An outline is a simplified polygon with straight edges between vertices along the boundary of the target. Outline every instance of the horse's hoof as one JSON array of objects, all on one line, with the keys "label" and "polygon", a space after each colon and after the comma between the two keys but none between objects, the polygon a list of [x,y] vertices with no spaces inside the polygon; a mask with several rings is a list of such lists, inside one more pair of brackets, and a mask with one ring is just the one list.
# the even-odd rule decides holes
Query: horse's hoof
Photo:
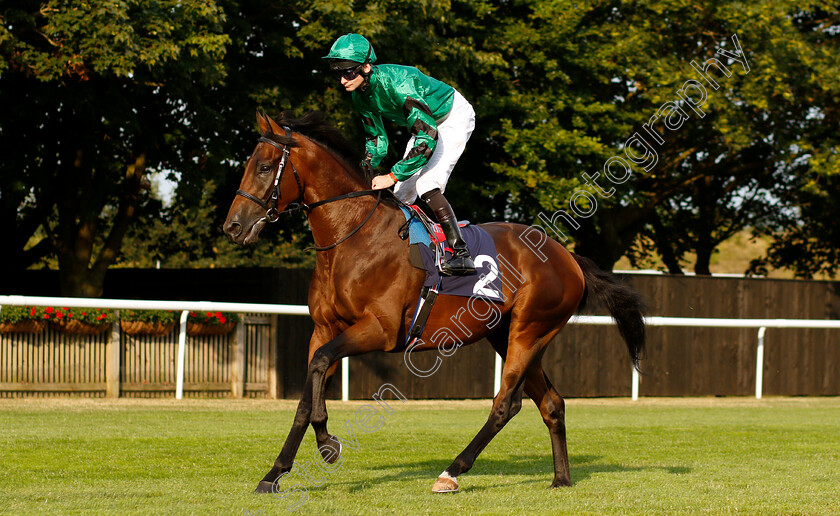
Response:
[{"label": "horse's hoof", "polygon": [[269,493],[273,492],[273,483],[263,480],[258,485],[254,492],[255,493]]},{"label": "horse's hoof", "polygon": [[432,492],[437,493],[452,493],[457,492],[459,488],[458,484],[457,479],[449,477],[439,476],[436,481],[432,488]]},{"label": "horse's hoof", "polygon": [[328,464],[333,464],[337,462],[341,455],[342,450],[342,446],[340,441],[335,437],[331,435],[330,440],[337,444],[337,447],[331,444],[327,445],[326,444],[320,447],[319,450],[324,461]]},{"label": "horse's hoof", "polygon": [[564,480],[555,479],[549,487],[553,489],[553,488],[564,487],[569,487],[572,485],[570,480],[562,479]]}]

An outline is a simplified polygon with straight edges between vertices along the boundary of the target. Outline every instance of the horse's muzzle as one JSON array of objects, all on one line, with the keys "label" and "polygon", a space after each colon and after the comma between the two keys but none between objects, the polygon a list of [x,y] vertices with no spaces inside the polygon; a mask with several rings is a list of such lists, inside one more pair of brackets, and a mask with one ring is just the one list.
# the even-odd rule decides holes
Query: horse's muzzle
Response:
[{"label": "horse's muzzle", "polygon": [[238,244],[246,245],[255,244],[259,239],[259,235],[266,222],[265,218],[259,219],[246,227],[236,218],[226,220],[223,229],[231,242]]},{"label": "horse's muzzle", "polygon": [[241,235],[242,231],[242,227],[240,223],[236,221],[226,221],[223,227],[225,233],[231,241],[236,242],[236,239]]}]

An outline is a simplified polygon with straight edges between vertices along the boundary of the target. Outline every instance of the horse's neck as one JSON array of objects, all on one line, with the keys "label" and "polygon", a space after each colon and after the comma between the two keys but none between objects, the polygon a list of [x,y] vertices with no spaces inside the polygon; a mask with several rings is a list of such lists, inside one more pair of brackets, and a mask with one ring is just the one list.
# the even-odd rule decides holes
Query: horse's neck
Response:
[{"label": "horse's neck", "polygon": [[[371,195],[334,201],[316,207],[309,213],[309,220],[315,244],[319,246],[328,246],[346,236],[360,225],[374,207],[376,196]],[[304,202],[310,204],[357,191],[369,189],[360,179],[354,176],[352,171],[346,170],[341,163],[330,160],[323,160],[308,170],[318,170],[320,173],[308,180],[305,190]],[[374,216],[367,222],[362,231],[376,226],[378,217]]]}]

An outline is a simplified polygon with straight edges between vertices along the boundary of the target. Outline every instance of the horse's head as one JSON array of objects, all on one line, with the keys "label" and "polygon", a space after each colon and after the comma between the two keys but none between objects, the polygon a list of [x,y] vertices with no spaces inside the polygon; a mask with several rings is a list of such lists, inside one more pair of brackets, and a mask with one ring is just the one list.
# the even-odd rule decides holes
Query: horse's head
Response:
[{"label": "horse's head", "polygon": [[300,180],[289,159],[289,152],[294,145],[290,132],[278,124],[268,116],[258,112],[257,116],[261,137],[257,145],[245,166],[245,170],[236,196],[231,206],[223,227],[226,234],[231,241],[238,244],[255,244],[259,239],[259,234],[267,222],[274,222],[281,211],[301,197],[302,187]]}]

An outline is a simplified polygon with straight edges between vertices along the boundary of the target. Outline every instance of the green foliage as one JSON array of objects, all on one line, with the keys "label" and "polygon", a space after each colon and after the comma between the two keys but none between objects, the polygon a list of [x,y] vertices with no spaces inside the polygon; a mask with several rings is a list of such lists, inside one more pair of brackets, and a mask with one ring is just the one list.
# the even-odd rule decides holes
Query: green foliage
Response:
[{"label": "green foliage", "polygon": [[[2,2],[3,32],[0,36],[0,105],[16,107],[0,111],[0,141],[4,150],[3,172],[0,176],[0,219],[11,231],[12,252],[2,258],[4,265],[20,269],[53,252],[58,258],[63,293],[70,295],[99,295],[104,274],[118,253],[123,236],[139,211],[157,209],[147,195],[146,175],[150,170],[177,169],[184,175],[213,173],[214,168],[201,162],[211,146],[199,133],[211,129],[202,100],[204,93],[223,80],[226,72],[222,63],[229,38],[221,29],[226,17],[214,1],[141,0],[128,2]],[[40,231],[45,237],[33,245],[29,240]]]},{"label": "green foliage", "polygon": [[[136,0],[125,2],[110,0],[95,1],[73,0],[66,2],[50,1],[40,6],[37,12],[30,10],[33,5],[15,9],[7,7],[5,17],[8,25],[4,26],[4,52],[8,57],[0,68],[24,73],[45,82],[63,78],[89,81],[96,74],[127,78],[181,59],[189,59],[209,67],[214,74],[223,75],[224,71],[219,61],[228,40],[227,36],[218,32],[225,15],[214,2],[186,2],[174,0]],[[206,79],[213,80],[212,75],[206,75]]]},{"label": "green foliage", "polygon": [[835,277],[840,266],[840,231],[837,221],[840,216],[840,181],[836,175],[826,174],[815,170],[810,176],[816,179],[793,193],[799,213],[799,220],[794,219],[791,214],[777,216],[778,225],[755,230],[757,234],[765,237],[770,236],[774,238],[765,256],[752,261],[750,272],[763,275],[769,267],[786,268],[792,271],[796,277],[808,279],[820,275]]},{"label": "green foliage", "polygon": [[0,322],[8,322],[12,323],[27,320],[36,320],[59,321],[71,319],[86,323],[93,324],[108,323],[114,321],[114,314],[111,309],[91,308],[77,308],[44,306],[10,306],[3,306],[0,312]]},{"label": "green foliage", "polygon": [[47,307],[43,310],[45,314],[44,319],[61,322],[62,321],[76,320],[88,324],[101,324],[113,322],[115,316],[113,310],[101,308],[80,308],[58,307]]},{"label": "green foliage", "polygon": [[[839,19],[837,11],[825,12],[820,3],[782,2],[761,2],[753,4],[722,4],[712,13],[722,29],[738,33],[750,63],[750,73],[736,73],[720,81],[728,90],[711,91],[707,118],[686,131],[695,149],[693,155],[684,157],[677,169],[688,181],[656,206],[645,233],[653,238],[661,255],[671,255],[671,271],[684,253],[695,252],[698,258],[696,273],[707,273],[711,253],[723,241],[745,228],[751,228],[756,234],[777,236],[798,225],[811,226],[814,213],[807,214],[807,200],[800,195],[810,178],[820,174],[820,163],[814,157],[822,153],[836,154],[836,136],[828,128],[840,122],[837,106],[837,82],[824,73],[840,64],[836,50]],[[819,243],[823,248],[836,247],[840,240]],[[785,260],[774,260],[775,266],[782,266]],[[749,24],[739,23],[742,19],[751,19]]]},{"label": "green foliage", "polygon": [[46,307],[36,306],[26,306],[8,305],[0,307],[0,322],[13,323],[30,320],[40,320],[49,318],[49,312],[46,311]]},{"label": "green foliage", "polygon": [[[224,240],[220,228],[254,142],[253,110],[323,110],[362,149],[362,127],[346,95],[320,59],[337,36],[356,31],[371,39],[381,63],[410,64],[457,87],[477,109],[477,127],[448,187],[460,218],[547,224],[536,217],[566,210],[575,192],[587,191],[598,204],[592,216],[576,215],[577,230],[567,227],[568,245],[608,267],[624,253],[641,264],[657,252],[673,270],[691,253],[697,255],[697,273],[707,273],[710,256],[721,242],[745,228],[779,237],[770,260],[803,271],[829,270],[840,239],[828,229],[838,208],[833,185],[839,147],[835,128],[840,124],[840,11],[820,1],[520,0],[513,2],[427,0],[407,3],[395,0],[271,2],[145,0],[78,2],[0,2],[0,104],[17,107],[0,112],[0,139],[4,152],[0,182],[0,212],[10,250],[0,257],[0,264],[16,271],[54,256],[61,270],[65,292],[96,295],[109,265],[187,267],[266,265],[311,267],[314,255],[300,250],[312,241],[303,219],[287,218],[254,249],[235,248]],[[721,89],[708,88],[703,118],[683,105],[690,117],[677,131],[654,127],[666,143],[656,146],[658,165],[646,171],[636,165],[628,181],[610,186],[602,167],[611,156],[623,155],[626,142],[697,72],[689,64],[719,57],[733,73],[718,77]],[[175,202],[169,209],[151,196],[146,181],[150,172],[166,173],[179,182]],[[382,171],[401,156],[408,132],[388,126],[393,145]],[[732,35],[737,33],[751,70],[714,52],[733,48]],[[600,174],[595,183],[616,189],[604,196],[583,174]]]},{"label": "green foliage", "polygon": [[191,311],[188,316],[188,321],[212,326],[216,326],[228,323],[229,322],[239,322],[239,315],[235,313],[221,312],[199,312]]},{"label": "green foliage", "polygon": [[153,323],[158,322],[164,324],[175,322],[179,317],[177,313],[171,310],[120,310],[120,320],[125,321],[137,321]]},{"label": "green foliage", "polygon": [[[606,268],[642,234],[654,245],[634,250],[640,260],[654,249],[676,261],[688,251],[698,254],[698,273],[708,273],[708,260],[716,245],[746,227],[782,226],[799,201],[793,195],[812,164],[811,149],[837,149],[830,129],[838,124],[836,74],[827,73],[838,66],[837,37],[840,20],[837,10],[825,11],[822,3],[780,2],[660,2],[574,2],[524,2],[515,4],[529,14],[507,25],[505,57],[516,66],[506,84],[515,84],[522,96],[510,97],[499,134],[507,153],[491,165],[495,172],[508,176],[498,183],[497,193],[510,192],[507,212],[528,223],[540,212],[550,215],[557,209],[568,209],[572,190],[580,189],[581,172],[598,173],[611,155],[622,155],[623,143],[667,101],[678,99],[676,92],[686,80],[699,78],[688,62],[719,58],[731,68],[731,77],[719,76],[720,90],[709,88],[703,118],[684,106],[690,117],[680,129],[671,131],[656,127],[666,142],[657,148],[659,163],[647,173],[638,167],[629,181],[617,186],[614,195],[598,197],[598,212],[591,218],[578,218],[579,232],[566,228],[577,251],[592,256]],[[750,71],[714,53],[717,48],[733,49],[732,34],[737,34],[750,64]]]},{"label": "green foliage", "polygon": [[[199,199],[194,204],[176,203],[169,207],[165,207],[156,215],[142,215],[126,235],[121,254],[116,263],[117,267],[153,268],[159,266],[166,268],[206,268],[248,266],[275,267],[314,267],[314,252],[302,250],[312,241],[301,224],[294,224],[288,216],[263,232],[264,240],[257,246],[233,246],[221,232],[221,222],[215,222],[216,211],[220,210],[215,201],[216,188],[214,182],[208,182]],[[281,224],[288,226],[284,228],[275,228]]]}]

